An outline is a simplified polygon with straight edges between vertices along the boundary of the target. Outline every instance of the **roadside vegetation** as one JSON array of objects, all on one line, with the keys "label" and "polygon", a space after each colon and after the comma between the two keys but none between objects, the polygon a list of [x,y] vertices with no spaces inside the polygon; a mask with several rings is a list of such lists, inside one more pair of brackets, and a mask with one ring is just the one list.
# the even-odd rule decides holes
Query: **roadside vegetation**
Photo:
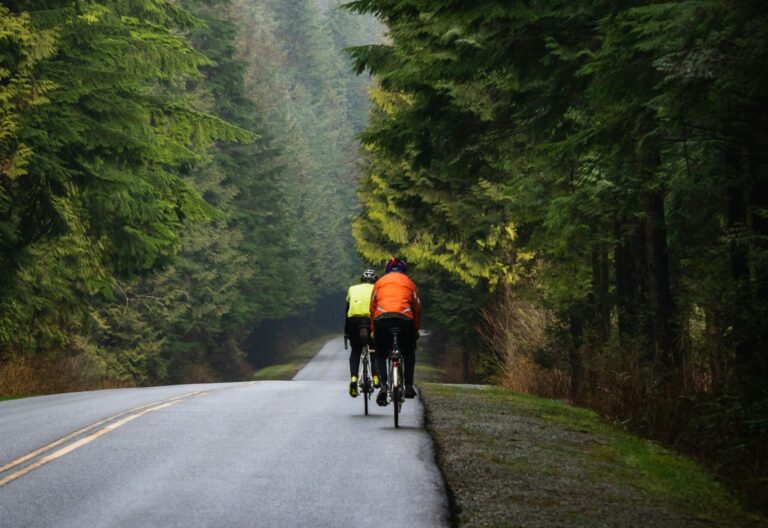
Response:
[{"label": "roadside vegetation", "polygon": [[[354,0],[337,9],[345,0],[14,0],[0,7],[0,396],[93,388],[244,379],[281,352],[269,349],[297,327],[285,321],[336,313],[340,303],[333,300],[359,272],[360,259],[377,268],[393,254],[410,260],[433,331],[428,340],[439,369],[419,368],[423,379],[491,383],[592,408],[606,419],[706,462],[719,478],[768,509],[768,67],[768,4],[762,0],[550,0],[546,2],[437,0]],[[289,377],[311,351],[302,349],[258,376]]]},{"label": "roadside vegetation", "polygon": [[24,395],[20,395],[16,396],[0,396],[0,401],[17,399],[27,397]]},{"label": "roadside vegetation", "polygon": [[496,382],[517,390],[569,400],[708,463],[725,481],[752,494],[755,504],[768,505],[768,101],[768,3],[754,0],[611,1],[551,0],[545,2],[434,0],[355,0],[350,8],[377,16],[389,29],[386,42],[351,50],[357,69],[374,74],[371,122],[361,136],[368,155],[359,191],[362,208],[352,227],[362,255],[375,264],[396,253],[410,260],[436,334],[443,334],[451,372],[457,364],[464,382]]},{"label": "roadside vegetation", "polygon": [[377,40],[378,25],[372,17],[360,17],[335,9],[339,1],[151,0],[20,0],[0,4],[0,308],[0,394],[55,392],[109,386],[215,381],[246,378],[265,350],[248,347],[253,330],[300,314],[306,318],[325,298],[342,290],[357,272],[348,218],[353,208],[357,150],[354,136],[367,122],[367,77],[355,76],[341,48]]},{"label": "roadside vegetation", "polygon": [[639,438],[604,422],[593,411],[492,386],[462,386],[427,383],[419,386],[427,413],[427,428],[435,440],[439,465],[452,495],[455,526],[531,526],[586,527],[590,526],[655,527],[705,527],[714,526],[739,528],[768,526],[768,519],[745,511],[736,499],[701,466],[650,441]]}]

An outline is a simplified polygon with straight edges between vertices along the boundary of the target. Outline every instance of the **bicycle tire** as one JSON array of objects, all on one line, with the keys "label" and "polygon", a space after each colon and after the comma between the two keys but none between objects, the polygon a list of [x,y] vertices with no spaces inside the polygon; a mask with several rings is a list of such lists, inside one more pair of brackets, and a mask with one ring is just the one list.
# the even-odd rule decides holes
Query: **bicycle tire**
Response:
[{"label": "bicycle tire", "polygon": [[392,382],[393,386],[392,395],[392,400],[394,416],[394,424],[397,429],[399,426],[400,402],[401,401],[402,381],[400,375],[400,368],[399,366],[392,369],[392,375],[393,377]]},{"label": "bicycle tire", "polygon": [[362,375],[363,383],[363,390],[364,412],[366,416],[369,414],[370,382],[369,380],[368,367],[368,358],[366,354],[363,359],[363,371]]},{"label": "bicycle tire", "polygon": [[394,424],[396,428],[399,428],[399,422],[400,406],[399,402],[400,394],[401,389],[398,387],[393,388],[393,396],[394,418]]}]

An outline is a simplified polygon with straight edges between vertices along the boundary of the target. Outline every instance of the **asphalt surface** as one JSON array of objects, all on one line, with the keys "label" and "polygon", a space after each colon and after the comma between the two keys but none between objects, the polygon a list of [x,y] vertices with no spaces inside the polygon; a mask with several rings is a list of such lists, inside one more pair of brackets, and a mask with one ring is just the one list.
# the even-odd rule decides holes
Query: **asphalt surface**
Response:
[{"label": "asphalt surface", "polygon": [[423,428],[423,411],[419,399],[406,401],[401,418],[403,427],[394,430],[391,409],[371,406],[371,416],[363,416],[363,401],[347,396],[347,356],[340,338],[329,342],[293,381],[191,385],[99,391],[39,397],[0,402],[0,527],[148,527],[373,526],[447,526],[447,504],[442,480],[434,462],[433,444]]}]

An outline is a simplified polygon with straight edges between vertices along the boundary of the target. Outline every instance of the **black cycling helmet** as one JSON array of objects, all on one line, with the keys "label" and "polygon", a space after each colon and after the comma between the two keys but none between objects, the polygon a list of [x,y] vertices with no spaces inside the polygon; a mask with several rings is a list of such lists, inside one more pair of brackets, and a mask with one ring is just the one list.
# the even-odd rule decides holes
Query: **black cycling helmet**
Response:
[{"label": "black cycling helmet", "polygon": [[397,271],[403,273],[407,273],[407,264],[405,260],[401,258],[393,257],[387,262],[386,267],[386,272],[388,273],[393,271]]},{"label": "black cycling helmet", "polygon": [[362,273],[361,277],[361,281],[365,283],[375,283],[379,278],[375,270],[371,269],[367,269]]}]

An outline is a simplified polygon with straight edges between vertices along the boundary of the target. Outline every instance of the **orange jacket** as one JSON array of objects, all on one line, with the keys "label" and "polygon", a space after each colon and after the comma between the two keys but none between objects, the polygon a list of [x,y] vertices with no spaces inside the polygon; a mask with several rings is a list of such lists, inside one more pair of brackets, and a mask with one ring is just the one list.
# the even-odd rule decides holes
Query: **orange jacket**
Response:
[{"label": "orange jacket", "polygon": [[371,299],[370,310],[372,321],[385,313],[398,313],[407,318],[414,320],[415,328],[419,330],[421,323],[421,306],[416,285],[405,274],[398,272],[390,272],[381,277],[374,285]]}]

